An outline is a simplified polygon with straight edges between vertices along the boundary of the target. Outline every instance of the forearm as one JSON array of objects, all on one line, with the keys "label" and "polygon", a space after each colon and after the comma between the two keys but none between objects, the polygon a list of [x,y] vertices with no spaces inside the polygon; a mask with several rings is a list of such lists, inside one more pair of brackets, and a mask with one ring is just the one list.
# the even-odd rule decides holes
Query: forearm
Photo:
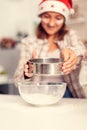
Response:
[{"label": "forearm", "polygon": [[20,81],[24,79],[23,68],[17,67],[17,68],[14,75],[13,80],[14,78],[14,84],[15,84]]}]

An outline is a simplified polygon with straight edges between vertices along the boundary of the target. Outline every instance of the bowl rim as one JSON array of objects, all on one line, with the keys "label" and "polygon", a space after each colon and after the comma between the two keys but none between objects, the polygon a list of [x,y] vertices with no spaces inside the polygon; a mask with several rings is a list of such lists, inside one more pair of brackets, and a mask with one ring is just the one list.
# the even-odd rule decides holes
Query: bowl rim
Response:
[{"label": "bowl rim", "polygon": [[52,86],[53,85],[58,86],[56,85],[63,86],[61,85],[67,86],[67,83],[65,82],[48,82],[47,81],[45,82],[46,81],[42,82],[44,81],[40,82],[42,81],[38,82],[34,81],[36,82],[29,81],[25,80],[27,81],[22,81],[24,80],[20,81],[16,84],[20,85],[24,85],[24,84],[28,86],[31,85],[29,86],[33,85],[32,86],[38,85],[37,86],[41,85],[39,86],[47,85]]}]

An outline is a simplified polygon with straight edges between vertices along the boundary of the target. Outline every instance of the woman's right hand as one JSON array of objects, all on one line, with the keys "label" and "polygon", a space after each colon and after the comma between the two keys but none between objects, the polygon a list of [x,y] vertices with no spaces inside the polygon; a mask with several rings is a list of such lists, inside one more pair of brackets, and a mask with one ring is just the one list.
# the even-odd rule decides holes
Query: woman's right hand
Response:
[{"label": "woman's right hand", "polygon": [[[28,61],[28,63],[27,61],[24,65],[24,78],[27,79],[32,77],[33,75],[33,64]],[[35,48],[32,53],[32,58],[36,58],[37,53]]]},{"label": "woman's right hand", "polygon": [[33,63],[32,65],[29,61],[25,63],[24,68],[24,78],[26,79],[27,78],[31,78],[33,75]]}]

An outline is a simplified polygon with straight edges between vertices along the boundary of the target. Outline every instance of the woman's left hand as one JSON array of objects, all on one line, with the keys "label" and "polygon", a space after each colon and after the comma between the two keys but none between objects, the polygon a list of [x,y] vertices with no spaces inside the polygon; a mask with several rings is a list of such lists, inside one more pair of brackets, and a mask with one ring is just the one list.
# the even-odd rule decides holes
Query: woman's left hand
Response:
[{"label": "woman's left hand", "polygon": [[62,50],[62,55],[64,62],[62,67],[62,71],[66,74],[72,73],[71,72],[74,68],[76,64],[77,60],[77,56],[76,55],[71,49],[67,48],[66,48]]}]

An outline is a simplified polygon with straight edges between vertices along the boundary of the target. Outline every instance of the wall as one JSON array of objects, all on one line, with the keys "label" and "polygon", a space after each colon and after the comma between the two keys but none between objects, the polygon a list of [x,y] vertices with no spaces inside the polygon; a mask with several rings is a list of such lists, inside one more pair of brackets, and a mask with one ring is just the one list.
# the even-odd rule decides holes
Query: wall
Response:
[{"label": "wall", "polygon": [[[27,32],[31,35],[33,35],[34,29],[34,22],[38,20],[36,16],[37,12],[37,3],[41,0],[0,0],[0,37],[3,37],[7,36],[11,37],[15,37],[15,36],[17,32],[18,31],[22,31]],[[80,23],[76,24],[70,24],[70,28],[71,26],[72,28],[77,30],[78,32],[78,33],[82,39],[87,39],[87,19],[86,21],[87,17],[86,10],[87,4],[87,0],[74,0],[74,3],[78,4],[80,9],[79,12],[82,16],[83,14],[85,18],[85,22]]]},{"label": "wall", "polygon": [[40,0],[0,0],[0,37],[6,36],[10,36],[14,37],[17,31],[22,31],[29,32],[31,35],[33,32],[33,22],[35,21],[36,17],[37,10],[36,6],[37,8],[37,2]]},{"label": "wall", "polygon": [[79,35],[82,40],[87,40],[87,0],[72,0],[74,1],[74,5],[78,5],[79,9],[78,13],[79,11],[79,18],[75,19],[73,23],[74,24],[70,24],[70,27],[76,30],[77,30],[77,31]]}]

